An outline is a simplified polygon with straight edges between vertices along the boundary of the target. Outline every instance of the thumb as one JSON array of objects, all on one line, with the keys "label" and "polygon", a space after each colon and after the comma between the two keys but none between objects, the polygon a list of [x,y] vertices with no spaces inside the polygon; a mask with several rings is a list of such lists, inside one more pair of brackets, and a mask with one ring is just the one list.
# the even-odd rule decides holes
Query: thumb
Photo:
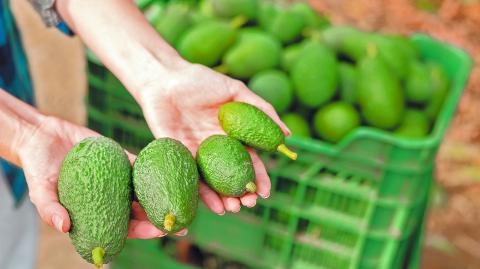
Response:
[{"label": "thumb", "polygon": [[69,232],[70,226],[70,219],[67,210],[59,203],[56,189],[57,189],[55,185],[49,183],[46,179],[44,184],[38,185],[30,189],[30,199],[34,205],[35,205],[40,216],[43,221],[50,226],[63,233]]},{"label": "thumb", "polygon": [[281,121],[278,115],[273,106],[254,93],[248,89],[243,90],[239,91],[237,95],[235,96],[234,101],[244,102],[255,106],[267,114],[282,130],[285,135],[288,136],[292,133],[287,126]]}]

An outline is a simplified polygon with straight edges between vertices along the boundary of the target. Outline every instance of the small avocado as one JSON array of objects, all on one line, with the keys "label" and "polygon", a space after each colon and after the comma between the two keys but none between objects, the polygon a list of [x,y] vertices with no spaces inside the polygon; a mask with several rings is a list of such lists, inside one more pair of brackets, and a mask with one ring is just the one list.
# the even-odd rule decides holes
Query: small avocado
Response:
[{"label": "small avocado", "polygon": [[338,64],[335,55],[332,50],[322,44],[314,42],[311,42],[303,49],[298,59],[295,63],[291,70],[291,76],[297,98],[301,104],[309,108],[317,108],[331,100],[335,94],[338,85],[339,79]]},{"label": "small avocado", "polygon": [[333,102],[318,110],[314,117],[314,127],[315,131],[319,137],[329,142],[336,143],[338,142],[349,133],[360,125],[360,118],[358,113],[351,104],[344,102]]},{"label": "small avocado", "polygon": [[259,5],[258,0],[209,0],[213,11],[216,16],[221,17],[228,18],[232,18],[238,16],[243,16],[248,19],[252,19],[256,17],[257,12]]},{"label": "small avocado", "polygon": [[430,121],[426,114],[423,111],[415,109],[407,109],[405,112],[404,117],[398,128],[394,130],[395,135],[408,138],[422,138],[427,136],[430,130]]},{"label": "small avocado", "polygon": [[82,258],[98,267],[108,263],[123,249],[128,233],[128,224],[130,217],[130,211],[132,199],[131,176],[131,167],[130,162],[126,154],[119,144],[109,138],[101,137],[91,137],[83,140],[74,146],[68,153],[63,161],[60,171],[58,182],[58,189],[59,201],[68,211],[71,222],[71,227],[69,235],[76,250]]},{"label": "small avocado", "polygon": [[355,66],[345,63],[339,63],[340,85],[340,96],[341,100],[352,104],[356,102],[356,93],[357,89],[358,73]]},{"label": "small avocado", "polygon": [[256,193],[255,175],[252,161],[250,155],[242,144],[236,139],[223,135],[213,135],[204,140],[200,145],[197,152],[197,163],[202,177],[209,186],[218,193],[226,196],[235,197],[239,197],[243,195],[247,192]]},{"label": "small avocado", "polygon": [[174,233],[186,228],[194,219],[198,203],[199,176],[195,160],[189,150],[180,142],[171,138],[160,138],[149,143],[146,147],[141,150],[134,163],[133,170],[133,180],[134,190],[140,204],[145,211],[150,221],[159,229],[165,232]]},{"label": "small avocado", "polygon": [[301,2],[297,2],[292,5],[291,9],[299,14],[300,14],[305,18],[306,26],[312,29],[324,29],[330,26],[330,22],[329,21],[326,17],[322,16],[315,11],[311,6],[306,3]]},{"label": "small avocado", "polygon": [[175,47],[178,41],[183,34],[190,28],[192,24],[192,20],[190,12],[190,6],[186,4],[182,3],[170,3],[167,7],[163,14],[154,23],[156,29],[165,40],[171,45]]},{"label": "small avocado", "polygon": [[307,138],[310,137],[310,131],[308,123],[302,116],[296,113],[289,113],[281,116],[280,118],[285,125],[289,128],[292,133],[292,136],[303,137]]},{"label": "small avocado", "polygon": [[411,62],[410,69],[408,75],[406,79],[405,90],[406,99],[411,102],[419,104],[424,104],[430,100],[433,92],[432,87],[432,79],[430,75],[430,69],[424,64],[418,61]]},{"label": "small avocado", "polygon": [[432,84],[432,95],[431,100],[427,104],[425,108],[426,113],[432,120],[436,119],[443,105],[448,94],[449,88],[449,81],[447,76],[441,66],[435,63],[428,63],[427,66],[428,66]]},{"label": "small avocado", "polygon": [[302,31],[305,27],[306,23],[304,15],[294,10],[288,9],[279,9],[275,16],[270,18],[271,21],[268,26],[265,30],[280,40],[283,44],[287,44],[292,42],[300,38]]},{"label": "small avocado", "polygon": [[257,21],[260,27],[265,30],[269,29],[272,22],[272,18],[276,17],[279,10],[278,6],[274,4],[269,2],[261,1],[260,4],[259,10],[257,14]]},{"label": "small avocado", "polygon": [[255,75],[249,82],[248,87],[255,93],[264,99],[272,105],[279,114],[287,110],[290,106],[292,102],[293,98],[293,91],[290,79],[289,79],[288,75],[281,71],[272,69],[263,71]]},{"label": "small avocado", "polygon": [[360,106],[362,115],[367,123],[374,127],[385,129],[391,129],[397,126],[402,119],[405,108],[405,98],[397,76],[391,72],[387,65],[382,58],[377,55],[373,55],[362,59],[358,65],[357,101]]},{"label": "small avocado", "polygon": [[390,36],[375,34],[370,33],[370,39],[372,46],[375,46],[378,51],[378,53],[383,59],[392,72],[396,75],[399,80],[404,80],[408,73],[411,61],[410,55],[405,52],[395,39],[391,39]]},{"label": "small avocado", "polygon": [[290,71],[290,70],[294,65],[298,59],[305,45],[305,42],[303,42],[299,43],[293,44],[285,48],[284,49],[282,54],[281,65],[282,69],[286,71]]},{"label": "small avocado", "polygon": [[341,54],[346,56],[353,61],[356,62],[367,56],[367,51],[370,50],[373,45],[369,33],[363,32],[356,29],[352,27],[344,26],[333,26],[325,29],[321,34],[323,43],[330,48],[336,52],[337,54]]},{"label": "small avocado", "polygon": [[224,21],[211,19],[213,20],[206,20],[201,22],[185,33],[179,42],[177,48],[182,57],[191,62],[205,65],[211,67],[218,63],[224,54],[235,42],[237,35],[237,31],[234,26],[231,25]]},{"label": "small avocado", "polygon": [[297,154],[289,150],[285,144],[285,136],[279,126],[266,114],[261,110],[254,106],[243,102],[229,102],[221,106],[218,115],[220,124],[225,132],[230,136],[254,148],[271,152],[278,151],[284,154],[288,157],[294,160],[297,158]]},{"label": "small avocado", "polygon": [[227,51],[223,59],[223,66],[227,73],[236,78],[243,79],[251,78],[255,74],[261,71],[274,68],[279,65],[281,57],[282,48],[280,42],[275,38],[268,34],[258,30],[246,29],[241,32],[239,39],[233,47]]}]

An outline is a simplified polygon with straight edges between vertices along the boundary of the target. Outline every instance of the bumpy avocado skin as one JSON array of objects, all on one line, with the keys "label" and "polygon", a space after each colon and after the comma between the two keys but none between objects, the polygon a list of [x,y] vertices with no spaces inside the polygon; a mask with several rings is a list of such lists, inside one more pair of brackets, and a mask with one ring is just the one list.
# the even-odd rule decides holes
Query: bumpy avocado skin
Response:
[{"label": "bumpy avocado skin", "polygon": [[[185,228],[190,225],[194,218],[198,204],[198,198],[199,176],[195,160],[189,150],[181,143],[175,139],[167,138],[160,138],[147,145],[139,154],[134,164],[133,171],[133,183],[135,193],[141,205],[145,211],[150,221],[160,230],[171,233],[177,232]],[[170,231],[164,227],[165,216],[172,213],[175,217],[175,221]]]},{"label": "bumpy avocado skin", "polygon": [[278,146],[284,143],[285,136],[279,126],[265,113],[256,107],[246,103],[240,102],[230,102],[225,104],[220,108],[218,116],[221,125],[224,131],[230,136],[239,140],[248,145],[257,149],[268,151],[276,151]]},{"label": "bumpy avocado skin", "polygon": [[109,138],[101,137],[85,139],[73,147],[64,159],[60,172],[58,184],[58,190],[60,202],[68,211],[71,222],[71,227],[69,235],[75,248],[82,258],[93,264],[92,250],[97,247],[105,249],[104,263],[111,261],[123,248],[127,237],[132,195],[131,180],[131,166],[127,156],[119,144]]},{"label": "bumpy avocado skin", "polygon": [[243,145],[236,139],[223,135],[213,135],[203,141],[199,147],[197,154],[197,162],[202,178],[206,181],[209,186],[217,192],[226,196],[237,197],[244,195],[247,191],[247,183],[254,184],[255,177],[252,160],[249,154]]}]

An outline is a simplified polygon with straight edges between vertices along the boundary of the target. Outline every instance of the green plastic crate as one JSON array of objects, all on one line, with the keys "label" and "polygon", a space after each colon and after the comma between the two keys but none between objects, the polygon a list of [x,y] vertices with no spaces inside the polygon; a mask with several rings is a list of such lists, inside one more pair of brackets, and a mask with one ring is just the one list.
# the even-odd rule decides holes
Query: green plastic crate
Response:
[{"label": "green plastic crate", "polygon": [[[266,159],[272,180],[272,194],[270,199],[260,202],[256,207],[234,215],[217,216],[200,206],[198,216],[192,225],[189,238],[197,245],[256,268],[330,268],[334,269],[351,268],[367,268],[391,269],[400,268],[411,255],[412,242],[418,242],[418,230],[422,223],[433,171],[436,153],[457,105],[470,71],[471,61],[465,52],[423,35],[415,35],[411,38],[419,47],[424,59],[441,64],[451,80],[451,89],[431,134],[428,138],[416,141],[395,137],[384,131],[366,127],[359,128],[336,145],[327,144],[317,140],[292,137],[287,139],[287,144],[298,151],[300,157],[295,163],[278,156]],[[112,137],[131,150],[139,149],[152,138],[142,118],[140,109],[114,76],[89,56],[89,125],[103,134]]]}]

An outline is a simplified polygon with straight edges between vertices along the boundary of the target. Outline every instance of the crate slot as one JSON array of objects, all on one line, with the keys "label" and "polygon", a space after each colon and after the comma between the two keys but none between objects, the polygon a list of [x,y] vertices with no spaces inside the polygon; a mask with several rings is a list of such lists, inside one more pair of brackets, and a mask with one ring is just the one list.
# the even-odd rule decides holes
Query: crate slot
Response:
[{"label": "crate slot", "polygon": [[295,243],[292,256],[292,269],[298,269],[323,268],[328,269],[332,268],[337,269],[346,269],[350,268],[351,258],[347,256],[342,255],[337,252],[300,243]]}]

